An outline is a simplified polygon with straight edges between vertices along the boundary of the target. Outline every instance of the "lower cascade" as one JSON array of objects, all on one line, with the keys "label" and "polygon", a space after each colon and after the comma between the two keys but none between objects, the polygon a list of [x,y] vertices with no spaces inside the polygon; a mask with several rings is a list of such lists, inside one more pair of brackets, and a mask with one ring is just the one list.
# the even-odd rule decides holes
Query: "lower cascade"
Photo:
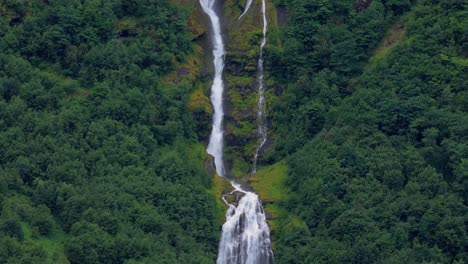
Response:
[{"label": "lower cascade", "polygon": [[[266,222],[265,214],[257,194],[245,190],[237,183],[230,181],[234,189],[230,194],[236,194],[236,196],[241,197],[236,203],[229,203],[223,195],[223,200],[229,207],[226,216],[226,221],[223,225],[222,232],[217,261],[218,264],[268,264],[273,263],[273,255],[269,233],[269,228]],[[220,20],[215,11],[216,0],[199,0],[203,10],[210,18],[213,34],[213,49],[215,74],[211,90],[211,100],[214,108],[213,127],[207,151],[214,156],[216,169],[219,176],[224,177],[223,151],[223,131],[222,127],[223,113],[222,95],[224,91],[224,86],[222,82],[222,75],[224,68],[224,45],[221,30]],[[243,15],[248,11],[251,1],[248,1]],[[264,34],[266,30],[266,20],[264,15]],[[265,44],[262,42],[261,50]],[[265,9],[263,3],[263,14]],[[261,64],[263,68],[263,62]]]},{"label": "lower cascade", "polygon": [[229,204],[223,196],[223,201],[228,204],[229,208],[226,214],[226,221],[222,228],[222,238],[219,247],[217,263],[230,263],[234,264],[241,263],[251,264],[264,263],[273,263],[273,253],[271,249],[271,244],[269,234],[269,229],[266,220],[265,214],[258,196],[254,193],[243,190],[238,184],[232,183],[235,189],[230,194],[235,192],[244,196],[238,201],[237,206]]}]

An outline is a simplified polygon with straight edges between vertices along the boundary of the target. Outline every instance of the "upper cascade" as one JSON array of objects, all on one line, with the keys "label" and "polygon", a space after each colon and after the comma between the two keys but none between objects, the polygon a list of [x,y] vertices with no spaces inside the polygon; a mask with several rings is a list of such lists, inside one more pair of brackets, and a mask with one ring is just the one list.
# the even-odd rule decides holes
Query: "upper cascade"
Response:
[{"label": "upper cascade", "polygon": [[224,60],[225,52],[223,39],[221,33],[221,29],[220,20],[214,9],[214,6],[217,0],[199,0],[203,10],[209,17],[211,22],[213,33],[213,53],[214,57],[213,62],[215,70],[215,74],[211,88],[211,100],[214,109],[212,130],[209,143],[206,151],[214,157],[216,170],[218,175],[224,177],[225,173],[223,157],[223,142],[224,138],[223,131],[223,119],[224,115],[223,102],[224,85],[222,77],[224,69]]}]

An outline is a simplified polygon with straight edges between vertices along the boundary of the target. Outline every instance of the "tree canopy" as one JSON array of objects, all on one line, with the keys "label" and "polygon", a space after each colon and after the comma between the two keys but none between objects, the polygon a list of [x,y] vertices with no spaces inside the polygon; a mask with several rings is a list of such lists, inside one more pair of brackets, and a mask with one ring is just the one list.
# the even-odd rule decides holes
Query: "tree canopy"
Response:
[{"label": "tree canopy", "polygon": [[287,186],[292,191],[291,198],[280,205],[288,214],[297,216],[301,221],[284,220],[276,237],[276,262],[281,263],[464,263],[468,261],[467,206],[468,155],[467,140],[467,53],[466,4],[459,1],[317,1],[286,0],[276,2],[287,9],[289,18],[286,24],[274,35],[282,41],[268,49],[269,67],[278,82],[285,83],[285,89],[273,107],[274,147],[269,153],[270,162],[285,158],[288,162]]},{"label": "tree canopy", "polygon": [[191,52],[190,35],[187,28],[187,9],[165,0],[110,1],[106,0],[79,0],[21,1],[0,2],[0,183],[0,263],[192,263],[210,263],[216,255],[218,236],[215,199],[206,190],[212,184],[194,154],[200,148],[190,113],[187,108],[188,92],[193,88],[191,83],[162,84],[161,77],[174,70],[175,63],[183,61],[186,54]]}]

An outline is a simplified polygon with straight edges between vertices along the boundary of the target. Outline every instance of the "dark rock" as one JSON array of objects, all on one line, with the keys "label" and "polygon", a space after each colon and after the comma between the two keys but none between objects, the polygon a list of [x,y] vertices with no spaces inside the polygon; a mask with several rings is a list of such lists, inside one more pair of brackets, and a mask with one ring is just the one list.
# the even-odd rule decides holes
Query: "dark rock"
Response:
[{"label": "dark rock", "polygon": [[208,156],[206,160],[205,161],[205,168],[207,173],[209,177],[213,178],[215,176],[216,172],[214,157],[213,156],[208,154]]},{"label": "dark rock", "polygon": [[20,24],[23,22],[23,18],[21,17],[16,17],[12,19],[11,19],[9,23],[10,26],[12,26]]},{"label": "dark rock", "polygon": [[265,211],[265,216],[267,220],[274,220],[275,219],[272,214]]},{"label": "dark rock", "polygon": [[280,6],[276,8],[277,17],[278,25],[281,26],[286,24],[288,17],[288,13],[286,7],[282,6]]},{"label": "dark rock", "polygon": [[238,202],[246,195],[243,192],[235,191],[234,192],[225,194],[224,197],[228,203],[233,205],[237,207],[238,206]]},{"label": "dark rock", "polygon": [[118,33],[119,37],[122,38],[133,38],[137,36],[137,33],[132,31],[128,29],[124,29],[119,32]]}]

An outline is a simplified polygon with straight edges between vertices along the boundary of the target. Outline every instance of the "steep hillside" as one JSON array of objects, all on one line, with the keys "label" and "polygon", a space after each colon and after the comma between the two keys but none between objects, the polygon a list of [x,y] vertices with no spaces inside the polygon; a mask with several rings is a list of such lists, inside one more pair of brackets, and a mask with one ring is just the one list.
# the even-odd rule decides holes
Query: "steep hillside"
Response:
[{"label": "steep hillside", "polygon": [[[466,4],[458,1],[317,1],[285,0],[276,3],[287,12],[287,24],[279,30],[283,45],[270,45],[268,51],[269,69],[277,82],[283,84],[284,90],[274,107],[273,115],[274,143],[268,152],[269,163],[286,160],[287,179],[274,182],[282,187],[253,183],[262,192],[270,193],[280,218],[275,221],[274,243],[277,263],[466,263],[468,242],[466,218],[467,210],[468,151],[467,146],[467,51]],[[284,179],[278,168],[278,164],[265,171],[275,175],[273,179]],[[269,176],[258,175],[265,182]]]},{"label": "steep hillside", "polygon": [[187,30],[190,8],[164,0],[114,1],[40,1],[33,1],[1,1],[0,6],[0,191],[0,263],[212,263],[217,253],[220,211],[211,192],[212,184],[204,169],[204,146],[197,140],[196,127],[189,109],[197,109],[198,105],[188,105],[198,88],[195,76],[199,70],[197,55],[201,50],[192,43],[202,32],[191,24],[192,33]]},{"label": "steep hillside", "polygon": [[[261,1],[253,1],[249,11],[241,18],[238,17],[243,13],[244,1],[232,0],[230,1],[225,1],[223,6],[226,34],[227,51],[225,76],[226,84],[226,102],[227,106],[226,121],[226,162],[231,175],[238,178],[245,176],[250,172],[254,153],[258,143],[258,137],[256,129],[256,115],[258,96],[258,74],[257,63],[259,56],[259,50],[262,34]],[[270,29],[276,28],[276,9],[271,1],[266,1],[267,11],[267,17]]]}]

